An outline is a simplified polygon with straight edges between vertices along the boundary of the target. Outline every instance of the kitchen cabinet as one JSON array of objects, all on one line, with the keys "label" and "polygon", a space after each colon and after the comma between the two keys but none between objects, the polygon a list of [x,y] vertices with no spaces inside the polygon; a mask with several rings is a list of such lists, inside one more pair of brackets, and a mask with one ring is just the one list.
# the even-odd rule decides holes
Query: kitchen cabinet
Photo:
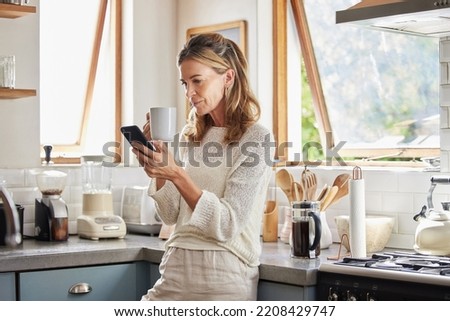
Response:
[{"label": "kitchen cabinet", "polygon": [[11,273],[0,273],[0,301],[13,301],[16,299],[15,296],[16,291],[15,288],[15,276],[13,272],[9,272]]},{"label": "kitchen cabinet", "polygon": [[[36,7],[32,6],[22,5],[6,4],[0,3],[0,18],[13,19],[19,18],[29,14],[33,14],[36,13]],[[0,99],[12,99],[23,98],[27,97],[36,96],[36,90],[32,89],[24,89],[0,88]]]},{"label": "kitchen cabinet", "polygon": [[287,284],[268,281],[260,280],[258,285],[258,289],[257,300],[260,301],[311,301],[315,300],[316,294],[316,286],[298,286]]},{"label": "kitchen cabinet", "polygon": [[[25,272],[18,273],[18,298],[22,301],[129,301],[140,300],[150,286],[150,268],[148,262],[139,261],[131,263],[106,265],[61,269]],[[85,293],[70,293],[69,289],[73,288],[77,284],[79,289],[86,289],[91,288]]]},{"label": "kitchen cabinet", "polygon": [[[151,263],[149,263],[150,275],[150,286],[149,288],[153,286],[160,277],[159,268],[159,264]],[[146,290],[145,292],[147,292]]]}]

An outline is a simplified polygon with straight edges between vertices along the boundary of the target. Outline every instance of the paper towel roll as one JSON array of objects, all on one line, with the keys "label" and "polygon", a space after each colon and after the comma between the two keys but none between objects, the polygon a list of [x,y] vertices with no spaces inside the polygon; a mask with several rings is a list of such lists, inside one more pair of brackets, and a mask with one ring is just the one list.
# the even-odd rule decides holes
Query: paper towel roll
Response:
[{"label": "paper towel roll", "polygon": [[350,204],[349,227],[349,238],[350,250],[353,257],[357,258],[361,258],[366,257],[366,242],[365,219],[365,184],[364,179],[351,179],[349,187]]}]

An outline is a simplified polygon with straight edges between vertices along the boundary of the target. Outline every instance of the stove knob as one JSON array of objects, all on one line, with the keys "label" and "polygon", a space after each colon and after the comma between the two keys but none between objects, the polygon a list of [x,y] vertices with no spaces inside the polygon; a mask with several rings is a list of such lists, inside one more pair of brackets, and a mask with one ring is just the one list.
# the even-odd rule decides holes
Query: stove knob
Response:
[{"label": "stove knob", "polygon": [[374,295],[370,293],[367,293],[366,296],[366,301],[376,301]]},{"label": "stove knob", "polygon": [[347,301],[357,301],[357,300],[354,294],[353,294],[349,291],[347,291]]},{"label": "stove knob", "polygon": [[338,301],[338,296],[336,292],[335,293],[331,287],[329,289],[328,301]]}]

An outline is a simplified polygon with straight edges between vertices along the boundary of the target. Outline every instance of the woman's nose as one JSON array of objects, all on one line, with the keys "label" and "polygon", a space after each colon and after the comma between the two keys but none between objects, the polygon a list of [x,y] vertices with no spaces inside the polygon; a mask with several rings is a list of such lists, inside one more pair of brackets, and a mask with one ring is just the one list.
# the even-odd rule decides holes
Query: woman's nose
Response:
[{"label": "woman's nose", "polygon": [[195,90],[191,89],[193,88],[191,87],[188,85],[187,84],[185,94],[187,98],[191,98],[195,93]]}]

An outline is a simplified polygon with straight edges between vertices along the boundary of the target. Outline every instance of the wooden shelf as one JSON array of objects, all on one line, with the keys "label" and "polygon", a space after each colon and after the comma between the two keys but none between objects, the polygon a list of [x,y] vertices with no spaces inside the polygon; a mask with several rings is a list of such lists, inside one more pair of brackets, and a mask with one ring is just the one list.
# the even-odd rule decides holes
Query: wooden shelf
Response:
[{"label": "wooden shelf", "polygon": [[36,13],[36,6],[18,5],[12,4],[0,3],[0,18],[4,18],[13,19],[25,16],[25,15],[32,14]]},{"label": "wooden shelf", "polygon": [[[4,18],[13,19],[25,16],[25,15],[32,14],[36,13],[36,6],[17,5],[13,4],[0,3],[0,18]],[[0,99],[15,99],[36,96],[36,90],[32,89],[20,89],[0,88]]]},{"label": "wooden shelf", "polygon": [[32,89],[18,89],[0,88],[0,99],[15,99],[36,96],[36,90]]}]

